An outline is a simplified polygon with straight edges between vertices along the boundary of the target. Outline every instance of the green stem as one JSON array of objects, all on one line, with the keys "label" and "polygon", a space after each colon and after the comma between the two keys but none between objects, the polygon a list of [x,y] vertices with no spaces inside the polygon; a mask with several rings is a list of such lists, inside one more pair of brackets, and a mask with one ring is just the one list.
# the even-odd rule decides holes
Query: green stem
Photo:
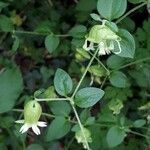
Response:
[{"label": "green stem", "polygon": [[81,84],[88,71],[88,70],[91,65],[93,61],[96,56],[97,52],[98,54],[99,49],[97,49],[91,59],[83,74],[80,80],[73,93],[71,97],[71,99],[73,99]]},{"label": "green stem", "polygon": [[44,99],[38,98],[40,99],[36,98],[33,98],[37,101],[67,101],[67,99],[65,98],[50,98]]},{"label": "green stem", "polygon": [[141,133],[129,130],[125,131],[139,136],[143,136],[142,137],[150,139],[150,137],[142,134]]},{"label": "green stem", "polygon": [[135,7],[129,11],[124,15],[117,20],[116,23],[117,24],[120,22],[129,15],[140,8],[146,5],[148,3],[145,2]]},{"label": "green stem", "polygon": [[146,61],[150,60],[150,57],[148,57],[146,58],[140,59],[136,61],[129,63],[118,68],[111,71],[111,72],[116,71],[122,69],[123,69],[132,65],[133,65]]},{"label": "green stem", "polygon": [[91,150],[90,149],[88,142],[84,133],[84,129],[79,117],[79,116],[74,105],[73,105],[71,101],[70,103],[72,107],[77,120],[79,125],[84,138],[87,150]]},{"label": "green stem", "polygon": [[[95,56],[95,58],[100,65],[106,70],[108,75],[110,74],[110,72],[100,60]],[[89,52],[93,57],[94,54],[89,51]]]},{"label": "green stem", "polygon": [[69,150],[69,149],[75,138],[73,136],[70,141],[68,143],[65,149],[63,150]]},{"label": "green stem", "polygon": [[[18,34],[22,34],[35,35],[40,36],[38,35],[43,36],[49,35],[52,34],[48,32],[46,33],[41,33],[33,31],[26,31],[18,30],[14,30],[9,32],[1,31],[0,32],[10,33],[15,34],[15,33]],[[68,37],[71,35],[65,34],[57,34],[53,36],[62,37]]]}]

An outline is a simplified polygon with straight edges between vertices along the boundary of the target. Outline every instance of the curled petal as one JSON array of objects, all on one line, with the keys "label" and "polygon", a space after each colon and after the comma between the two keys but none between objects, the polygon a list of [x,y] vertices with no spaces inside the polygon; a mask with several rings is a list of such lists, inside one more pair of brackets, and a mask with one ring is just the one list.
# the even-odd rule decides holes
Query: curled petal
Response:
[{"label": "curled petal", "polygon": [[87,44],[87,40],[85,40],[85,42],[83,46],[83,50],[84,49],[88,51],[89,49]]},{"label": "curled petal", "polygon": [[117,52],[113,52],[116,54],[120,54],[122,50],[121,47],[120,43],[117,39],[116,41],[118,45],[119,51]]},{"label": "curled petal", "polygon": [[37,125],[41,127],[46,127],[47,125],[47,123],[46,122],[38,121]]},{"label": "curled petal", "polygon": [[36,135],[39,135],[40,133],[40,131],[38,127],[36,126],[38,125],[32,125],[32,129]]},{"label": "curled petal", "polygon": [[23,120],[18,120],[14,122],[17,123],[24,124],[25,121]]},{"label": "curled petal", "polygon": [[24,124],[21,128],[19,132],[24,133],[31,127],[29,124]]}]

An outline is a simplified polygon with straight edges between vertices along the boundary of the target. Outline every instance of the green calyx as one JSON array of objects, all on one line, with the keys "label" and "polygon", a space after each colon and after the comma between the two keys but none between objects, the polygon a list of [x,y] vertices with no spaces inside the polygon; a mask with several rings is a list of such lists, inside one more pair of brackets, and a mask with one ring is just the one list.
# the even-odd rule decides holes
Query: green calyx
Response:
[{"label": "green calyx", "polygon": [[41,105],[36,101],[32,101],[34,100],[30,101],[25,105],[24,110],[24,117],[25,123],[34,124],[36,124],[38,121],[41,115],[42,111]]},{"label": "green calyx", "polygon": [[[91,134],[89,130],[87,128],[83,128],[84,135],[83,134],[81,130],[77,131],[75,135],[75,139],[76,138],[78,143],[82,143],[84,148],[86,149],[87,147],[86,148],[86,143],[85,139],[86,137],[87,142],[90,142],[88,143],[92,142]],[[85,138],[84,136],[85,135]]]},{"label": "green calyx", "polygon": [[96,25],[92,27],[90,31],[88,36],[85,38],[89,41],[94,43],[98,43],[97,44],[103,41],[108,40],[118,40],[119,38],[119,36],[108,27],[105,25]]}]

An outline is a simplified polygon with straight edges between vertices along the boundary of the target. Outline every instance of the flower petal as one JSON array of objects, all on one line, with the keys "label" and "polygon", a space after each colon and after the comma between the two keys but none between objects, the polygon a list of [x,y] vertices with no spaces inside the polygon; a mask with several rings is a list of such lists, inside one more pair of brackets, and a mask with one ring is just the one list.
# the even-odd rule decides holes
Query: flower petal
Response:
[{"label": "flower petal", "polygon": [[88,42],[87,44],[88,40],[85,40],[85,42],[83,46],[83,49],[86,49],[84,50],[89,51],[90,49],[88,46]]},{"label": "flower petal", "polygon": [[90,41],[89,50],[94,50],[94,44],[95,43],[91,42]]},{"label": "flower petal", "polygon": [[24,124],[24,120],[19,120],[15,121],[15,123],[17,123]]},{"label": "flower petal", "polygon": [[23,133],[27,131],[31,126],[28,124],[24,124],[21,128],[19,132]]},{"label": "flower petal", "polygon": [[47,123],[46,122],[38,121],[37,125],[41,127],[46,127],[47,125]]},{"label": "flower petal", "polygon": [[99,53],[97,54],[102,55],[106,55],[105,48],[105,44],[102,42],[100,42],[98,46],[99,50]]},{"label": "flower petal", "polygon": [[32,129],[36,135],[39,135],[40,133],[40,131],[38,127],[36,126],[38,125],[32,125]]}]

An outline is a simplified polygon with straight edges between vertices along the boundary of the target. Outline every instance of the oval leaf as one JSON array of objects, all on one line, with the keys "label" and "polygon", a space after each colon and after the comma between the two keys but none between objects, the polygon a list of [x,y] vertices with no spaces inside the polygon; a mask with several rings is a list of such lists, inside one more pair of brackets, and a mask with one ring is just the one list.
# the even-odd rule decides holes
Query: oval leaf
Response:
[{"label": "oval leaf", "polygon": [[85,108],[90,107],[97,103],[103,96],[104,95],[104,91],[98,88],[90,87],[86,87],[88,88],[84,88],[78,91],[75,96],[75,100],[74,101],[76,105],[82,108]]},{"label": "oval leaf", "polygon": [[69,75],[65,71],[61,69],[57,69],[56,73],[55,74],[54,81],[54,85],[57,92],[59,94],[62,96],[67,96],[67,94],[68,94],[72,91],[73,85],[72,80]]},{"label": "oval leaf", "polygon": [[134,127],[140,128],[141,127],[145,125],[146,123],[147,122],[143,119],[138,119],[140,120],[137,120],[133,123]]},{"label": "oval leaf", "polygon": [[116,87],[123,88],[130,86],[129,85],[128,79],[125,74],[119,71],[115,71],[117,72],[113,72],[110,76],[110,81],[112,85]]},{"label": "oval leaf", "polygon": [[120,17],[125,11],[127,7],[127,0],[98,0],[97,7],[97,9],[100,15],[101,15],[105,18],[109,20],[112,20]]},{"label": "oval leaf", "polygon": [[2,113],[8,111],[12,109],[17,99],[21,93],[23,88],[23,83],[21,73],[19,69],[18,68],[14,68],[12,69],[8,69],[5,71],[1,73],[0,74],[0,90],[1,88],[0,93],[0,113]]},{"label": "oval leaf", "polygon": [[51,141],[57,139],[59,139],[66,135],[69,131],[71,127],[70,123],[63,117],[56,117],[49,126],[48,129],[47,133],[46,134],[46,141]]},{"label": "oval leaf", "polygon": [[122,142],[123,142],[124,139],[126,135],[125,131],[116,126],[112,127],[111,127],[108,132],[106,138],[107,142],[109,146],[110,147],[114,147],[118,145]]},{"label": "oval leaf", "polygon": [[51,53],[58,47],[59,43],[59,38],[53,35],[48,35],[45,39],[45,46],[47,49],[49,53]]}]

